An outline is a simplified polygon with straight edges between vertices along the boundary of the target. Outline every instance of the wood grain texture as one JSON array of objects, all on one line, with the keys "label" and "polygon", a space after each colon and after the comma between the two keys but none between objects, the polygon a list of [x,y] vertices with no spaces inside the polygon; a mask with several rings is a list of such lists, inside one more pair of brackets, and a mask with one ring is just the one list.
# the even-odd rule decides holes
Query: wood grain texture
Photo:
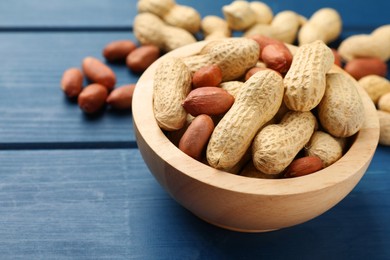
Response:
[{"label": "wood grain texture", "polygon": [[[179,205],[164,192],[153,178],[135,145],[131,114],[110,112],[96,117],[85,117],[75,103],[70,102],[60,93],[59,78],[65,68],[80,65],[81,59],[87,55],[100,56],[101,49],[108,41],[132,37],[131,30],[138,0],[86,0],[80,1],[58,0],[1,0],[0,5],[0,254],[0,259],[233,259],[284,259],[288,258],[311,259],[390,259],[390,227],[388,219],[390,212],[390,180],[389,147],[378,147],[368,171],[354,190],[334,208],[315,219],[299,226],[262,234],[244,234],[217,228],[199,219]],[[379,25],[388,23],[389,0],[364,1],[332,0],[307,1],[263,0],[276,12],[290,9],[309,17],[317,8],[328,6],[338,8],[344,19],[342,38],[356,33],[367,33]],[[178,3],[193,6],[203,15],[222,15],[221,7],[231,1],[205,1],[177,0]],[[120,66],[114,66],[120,83],[133,82],[139,78]]]},{"label": "wood grain texture", "polygon": [[[60,82],[63,72],[70,67],[81,67],[81,60],[87,56],[93,56],[104,61],[101,53],[103,48],[108,42],[119,39],[135,39],[131,33],[106,32],[78,33],[4,33],[0,34],[0,55],[2,59],[0,66],[0,90],[2,98],[0,104],[0,149],[22,143],[48,143],[115,142],[121,141],[128,142],[134,142],[131,113],[119,113],[107,108],[102,114],[93,117],[87,116],[81,111],[76,102],[72,102],[67,99],[60,88]],[[114,71],[118,78],[116,86],[137,82],[139,75],[130,72],[124,64],[108,64]]]},{"label": "wood grain texture", "polygon": [[390,257],[389,239],[390,225],[387,218],[390,213],[389,189],[390,183],[389,174],[390,166],[384,163],[390,155],[389,147],[379,147],[372,163],[362,181],[340,204],[316,219],[295,227],[268,233],[256,234],[237,233],[212,226],[197,218],[172,200],[158,185],[144,164],[138,151],[134,149],[47,151],[0,151],[0,250],[2,259],[172,259],[224,259],[228,258],[251,259],[259,257],[271,257],[275,259],[283,259],[292,255],[300,259],[354,259],[359,258],[386,259]]},{"label": "wood grain texture", "polygon": [[97,1],[91,0],[76,1],[52,0],[42,0],[38,2],[26,0],[4,0],[0,2],[0,29],[14,28],[19,29],[40,29],[44,28],[48,29],[53,28],[101,28],[129,28],[132,23],[132,19],[137,12],[136,5],[137,0],[101,0]]},{"label": "wood grain texture", "polygon": [[[93,0],[74,1],[70,2],[63,0],[42,0],[38,3],[34,1],[24,0],[4,0],[0,2],[0,30],[16,29],[21,30],[30,28],[39,30],[46,29],[99,29],[97,28],[114,30],[131,28],[137,11],[136,4],[138,0],[101,0],[97,2]],[[361,1],[356,1],[352,4],[347,0],[322,0],[310,2],[304,1],[274,0],[264,0],[263,2],[270,6],[274,13],[276,13],[287,10],[292,10],[306,17],[310,17],[318,8],[325,7],[331,7],[337,9],[340,13],[343,19],[346,32],[357,30],[355,29],[368,31],[390,21],[383,21],[384,17],[387,17],[390,4],[387,0],[375,0],[371,1],[368,9],[367,2]],[[230,0],[216,1],[207,1],[177,0],[177,4],[188,5],[193,7],[199,11],[202,17],[209,15],[217,15],[222,17],[222,7],[230,3]]]}]

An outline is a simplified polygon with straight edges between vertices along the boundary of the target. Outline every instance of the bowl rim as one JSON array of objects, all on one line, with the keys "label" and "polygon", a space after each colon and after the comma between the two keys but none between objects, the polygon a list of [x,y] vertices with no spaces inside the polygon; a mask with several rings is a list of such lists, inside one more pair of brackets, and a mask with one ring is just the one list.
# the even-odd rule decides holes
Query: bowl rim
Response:
[{"label": "bowl rim", "polygon": [[[361,178],[370,163],[378,144],[379,136],[379,123],[375,106],[366,92],[360,86],[358,90],[362,98],[365,109],[365,122],[355,137],[354,141],[346,153],[337,162],[315,173],[295,178],[277,179],[262,179],[237,175],[216,169],[192,158],[181,151],[168,139],[158,125],[154,117],[152,106],[153,82],[154,72],[161,61],[169,57],[183,57],[197,54],[207,42],[201,41],[178,48],[162,56],[143,73],[138,81],[134,92],[132,105],[133,125],[149,147],[166,163],[188,177],[192,179],[217,188],[247,194],[267,196],[271,195],[280,196],[307,193],[328,188],[336,183],[340,183],[356,177],[356,173],[360,173],[358,177]],[[339,72],[343,70],[335,65],[332,69]],[[289,45],[287,46],[293,51],[298,47]]]}]

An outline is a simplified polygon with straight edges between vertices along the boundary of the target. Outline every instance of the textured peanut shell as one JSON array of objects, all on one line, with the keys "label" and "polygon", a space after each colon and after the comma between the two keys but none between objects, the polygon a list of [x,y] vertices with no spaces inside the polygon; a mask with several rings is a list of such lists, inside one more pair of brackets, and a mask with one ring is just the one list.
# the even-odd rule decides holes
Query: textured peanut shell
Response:
[{"label": "textured peanut shell", "polygon": [[359,85],[365,90],[371,99],[375,104],[377,104],[380,97],[385,94],[389,92],[390,92],[390,82],[386,78],[376,75],[368,75],[358,80]]},{"label": "textured peanut shell", "polygon": [[239,175],[247,177],[265,179],[275,179],[280,177],[280,175],[274,174],[276,175],[266,174],[258,170],[254,165],[252,160],[247,163],[239,174]]},{"label": "textured peanut shell", "polygon": [[336,9],[330,8],[321,8],[314,13],[310,18],[308,22],[303,25],[298,34],[298,40],[300,45],[312,42],[316,40],[321,40],[326,44],[331,42],[338,38],[341,32],[342,28],[342,22],[341,18],[339,14]]},{"label": "textured peanut shell", "polygon": [[139,13],[146,12],[152,13],[158,16],[162,17],[170,11],[176,4],[175,0],[139,0],[137,4],[137,9]]},{"label": "textured peanut shell", "polygon": [[256,15],[256,23],[264,24],[268,24],[272,22],[273,16],[273,12],[269,5],[268,5],[265,3],[258,1],[253,1],[248,3],[250,7]]},{"label": "textured peanut shell", "polygon": [[250,27],[245,31],[244,36],[247,37],[255,35],[262,35],[273,38],[286,43],[293,43],[296,39],[298,31],[303,21],[302,17],[296,13],[292,11],[282,11],[275,15],[271,23],[270,24],[256,23]]},{"label": "textured peanut shell", "polygon": [[282,77],[276,72],[271,70],[264,70],[256,73],[241,87],[234,104],[217,125],[211,137],[208,145],[206,154],[208,163],[215,168],[228,171],[236,165],[244,155],[250,146],[255,135],[260,128],[275,115],[282,101],[283,93]]},{"label": "textured peanut shell", "polygon": [[225,39],[222,39],[209,42],[205,46],[201,51],[199,55],[194,55],[183,58],[184,63],[188,66],[193,73],[203,67],[215,64],[219,66],[222,72],[222,81],[226,81],[235,80],[244,74],[248,69],[252,67],[257,63],[259,56],[259,47],[255,40],[243,38],[229,38]]},{"label": "textured peanut shell", "polygon": [[298,153],[305,145],[309,140],[315,129],[316,125],[316,117],[309,111],[304,112],[290,111],[283,118],[280,124],[271,124],[265,127],[255,136],[252,147],[253,163],[258,170],[264,173],[273,175],[281,173],[293,160]]},{"label": "textured peanut shell", "polygon": [[326,90],[323,98],[318,106],[318,117],[321,124],[327,132],[336,137],[348,137],[353,135],[359,131],[363,124],[365,119],[364,116],[364,108],[362,100],[358,91],[358,82],[345,73],[328,73],[326,79]]},{"label": "textured peanut shell", "polygon": [[231,36],[231,31],[226,21],[220,17],[218,16],[210,15],[204,17],[201,22],[201,29],[203,32],[206,41],[207,40],[213,40],[227,38]]},{"label": "textured peanut shell", "polygon": [[229,4],[222,7],[222,11],[226,21],[231,29],[240,31],[244,30],[248,28],[255,23],[257,19],[256,14],[252,8],[250,6],[249,2],[245,1],[237,0]]},{"label": "textured peanut shell", "polygon": [[324,95],[326,84],[326,73],[332,68],[334,61],[334,55],[330,48],[321,41],[316,41],[311,43],[300,46],[295,53],[291,66],[284,79],[285,90],[284,101],[289,109],[297,111],[309,111],[318,105]]},{"label": "textured peanut shell", "polygon": [[167,52],[183,46],[188,44],[195,43],[196,41],[195,37],[189,32],[181,28],[168,25],[160,18],[154,14],[145,12],[146,13],[140,13],[135,17],[134,22],[133,28],[135,36],[139,42],[143,45],[151,44],[158,46],[162,50]]},{"label": "textured peanut shell", "polygon": [[321,131],[316,131],[312,136],[309,142],[305,147],[305,154],[308,156],[316,156],[320,158],[322,162],[324,167],[326,167],[332,164],[342,157],[346,142],[346,138],[336,138],[325,132]]},{"label": "textured peanut shell", "polygon": [[270,24],[256,23],[245,31],[243,35],[244,37],[248,37],[256,35],[263,35],[269,37],[273,37],[273,29]]},{"label": "textured peanut shell", "polygon": [[297,38],[297,34],[299,29],[302,24],[302,20],[300,16],[296,13],[292,11],[283,11],[276,14],[271,23],[272,33],[272,37],[281,41],[292,44],[296,39]]},{"label": "textured peanut shell", "polygon": [[227,81],[222,83],[218,86],[225,90],[235,98],[236,98],[238,93],[240,89],[243,85],[244,83],[240,81]]},{"label": "textured peanut shell", "polygon": [[189,6],[183,5],[175,5],[171,10],[163,16],[163,20],[168,24],[172,26],[178,27],[190,32],[191,33],[195,33],[199,31],[200,30],[201,20],[200,13],[193,8]]},{"label": "textured peanut shell", "polygon": [[[382,45],[383,43],[383,56],[382,56],[384,61],[388,61],[390,57],[390,24],[385,24],[387,25],[383,25],[375,29],[371,34],[371,35],[374,40],[375,41],[379,41]],[[387,49],[387,53],[386,51]]]},{"label": "textured peanut shell", "polygon": [[390,113],[378,110],[377,112],[379,120],[380,128],[380,133],[379,142],[381,145],[390,146]]},{"label": "textured peanut shell", "polygon": [[382,31],[377,31],[375,37],[370,34],[359,34],[353,35],[349,37],[342,41],[337,50],[345,61],[349,61],[355,58],[362,57],[375,57],[379,58],[384,61],[388,60],[390,56],[390,42],[390,33],[378,33]]},{"label": "textured peanut shell", "polygon": [[179,129],[183,127],[186,121],[187,113],[182,106],[183,101],[191,90],[191,73],[182,61],[177,58],[167,58],[161,62],[156,70],[154,77],[153,94],[153,104],[154,114],[157,122],[160,127],[165,130],[171,131]]},{"label": "textured peanut shell", "polygon": [[379,110],[385,111],[390,113],[390,93],[387,93],[383,95],[379,98],[377,106]]}]

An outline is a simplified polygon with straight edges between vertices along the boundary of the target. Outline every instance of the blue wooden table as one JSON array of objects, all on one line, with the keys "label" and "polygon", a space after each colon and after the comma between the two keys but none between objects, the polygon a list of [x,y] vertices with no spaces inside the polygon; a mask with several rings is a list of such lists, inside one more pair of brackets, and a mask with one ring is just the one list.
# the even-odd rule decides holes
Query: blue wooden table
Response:
[{"label": "blue wooden table", "polygon": [[[119,39],[135,39],[131,29],[136,12],[136,0],[84,0],[80,1],[58,0],[1,0],[0,7],[0,259],[390,259],[390,147],[379,147],[367,172],[359,184],[341,203],[317,218],[301,225],[267,233],[246,234],[225,230],[205,223],[180,206],[167,195],[153,178],[138,151],[134,135],[131,112],[120,113],[109,109],[94,117],[84,115],[76,104],[65,98],[58,85],[64,70],[73,66],[80,67],[82,59],[88,55],[102,59],[101,50],[109,42]],[[275,13],[285,10],[293,10],[307,17],[319,8],[329,6],[337,9],[343,17],[343,32],[339,40],[356,33],[368,33],[380,25],[390,24],[390,2],[386,0],[361,1],[333,0],[304,1],[265,0]],[[202,16],[213,14],[222,16],[221,7],[231,1],[178,1],[182,4],[190,5],[199,10]],[[139,76],[130,72],[124,65],[111,65],[118,78],[118,85],[136,82]]]}]

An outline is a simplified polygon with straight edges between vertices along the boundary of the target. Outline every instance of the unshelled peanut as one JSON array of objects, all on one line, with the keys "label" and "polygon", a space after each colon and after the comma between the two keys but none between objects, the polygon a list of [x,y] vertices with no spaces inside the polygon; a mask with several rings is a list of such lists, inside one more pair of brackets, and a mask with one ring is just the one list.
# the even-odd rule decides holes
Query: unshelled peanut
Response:
[{"label": "unshelled peanut", "polygon": [[384,111],[378,110],[377,109],[377,114],[379,119],[380,131],[379,144],[386,146],[390,146],[390,113]]},{"label": "unshelled peanut", "polygon": [[250,160],[243,168],[239,173],[239,175],[247,177],[265,179],[276,179],[281,177],[281,176],[277,174],[273,175],[269,174],[266,174],[258,170],[254,165],[252,160]]},{"label": "unshelled peanut", "polygon": [[259,56],[259,47],[255,40],[243,38],[230,38],[226,39],[222,39],[209,42],[205,45],[199,54],[186,57],[183,58],[184,63],[188,66],[193,73],[203,67],[215,64],[222,70],[222,81],[226,81],[235,80],[241,76],[243,76],[248,69],[252,67],[257,63]]},{"label": "unshelled peanut", "polygon": [[290,111],[283,118],[279,124],[271,124],[261,129],[255,137],[252,146],[252,157],[255,167],[260,171],[272,175],[281,173],[293,160],[310,139],[310,138],[315,130],[317,124],[315,116],[309,111],[304,112]]},{"label": "unshelled peanut", "polygon": [[230,28],[237,31],[242,31],[246,29],[255,24],[257,20],[255,11],[251,7],[248,1],[240,0],[236,0],[227,5],[223,6],[222,9],[223,14]]},{"label": "unshelled peanut", "polygon": [[231,30],[227,22],[219,16],[210,15],[204,17],[201,22],[201,29],[203,33],[204,37],[204,40],[213,40],[227,38],[231,36]]},{"label": "unshelled peanut", "polygon": [[337,39],[341,33],[342,27],[342,22],[340,14],[335,9],[331,8],[321,8],[314,13],[310,18],[300,29],[298,33],[298,40],[300,45],[320,40],[327,44]]},{"label": "unshelled peanut", "polygon": [[142,13],[145,12],[149,12],[161,17],[165,16],[176,4],[175,0],[139,0],[137,4],[137,6],[138,12]]},{"label": "unshelled peanut", "polygon": [[290,68],[284,79],[285,90],[284,101],[289,109],[297,111],[309,111],[318,105],[324,94],[326,86],[326,73],[332,68],[334,61],[334,56],[330,48],[321,41],[316,41],[311,43],[305,44],[299,47],[296,52]]},{"label": "unshelled peanut", "polygon": [[345,61],[349,61],[356,58],[365,57],[374,57],[379,58],[385,62],[389,60],[390,56],[390,25],[383,25],[374,30],[371,34],[359,34],[353,35],[349,37],[342,41],[338,48],[339,53]]},{"label": "unshelled peanut", "polygon": [[383,77],[376,75],[368,75],[358,80],[359,85],[365,90],[371,99],[374,103],[375,104],[377,104],[380,97],[385,94],[390,92],[390,84],[389,80]]},{"label": "unshelled peanut", "polygon": [[257,34],[264,35],[269,37],[274,38],[286,43],[292,43],[296,40],[298,31],[300,27],[305,21],[300,15],[292,11],[283,11],[276,14],[273,18],[271,24],[265,24],[257,23],[246,30],[244,34],[246,37]]},{"label": "unshelled peanut", "polygon": [[248,3],[250,7],[256,15],[256,23],[259,24],[269,24],[272,22],[273,16],[273,12],[269,5],[266,4],[266,3],[259,1],[252,1]]},{"label": "unshelled peanut", "polygon": [[133,28],[135,36],[142,45],[146,45],[150,44],[158,46],[161,50],[167,52],[183,46],[189,44],[196,42],[196,38],[189,32],[181,28],[172,26],[167,24],[160,18],[154,14],[145,12],[146,13],[140,13],[135,17],[134,22]]},{"label": "unshelled peanut", "polygon": [[250,146],[255,135],[260,128],[275,115],[282,101],[284,88],[282,78],[278,73],[272,70],[264,70],[256,73],[247,81],[241,86],[236,99],[233,105],[217,125],[211,137],[207,147],[207,160],[211,167],[228,171],[236,165],[245,154]]},{"label": "unshelled peanut", "polygon": [[183,101],[191,90],[191,84],[192,76],[190,71],[186,65],[178,58],[170,58],[162,61],[157,68],[154,76],[153,89],[153,104],[154,114],[158,124],[162,129],[170,131],[179,129],[183,127],[186,121],[187,113],[182,106]]},{"label": "unshelled peanut", "polygon": [[316,156],[321,159],[324,167],[327,167],[335,162],[341,158],[343,154],[346,143],[346,138],[336,138],[329,134],[323,131],[318,131],[314,132],[308,143],[304,148],[305,154],[308,156]]},{"label": "unshelled peanut", "polygon": [[[238,93],[240,89],[243,85],[244,83],[241,81],[227,81],[222,83],[218,86],[225,90],[235,98],[236,98]],[[251,77],[253,75],[252,73]],[[248,78],[249,80],[249,77]]]},{"label": "unshelled peanut", "polygon": [[380,110],[385,111],[390,113],[390,93],[386,93],[381,96],[378,101],[377,108]]},{"label": "unshelled peanut", "polygon": [[336,137],[348,137],[353,135],[359,131],[363,124],[365,119],[364,106],[360,95],[358,91],[359,86],[356,80],[344,73],[329,73],[326,77],[326,91],[318,107],[318,117],[322,126],[327,132]]},{"label": "unshelled peanut", "polygon": [[152,13],[160,17],[166,24],[179,28],[183,29],[191,33],[195,33],[199,31],[200,27],[201,18],[199,12],[193,8],[189,6],[176,4],[176,1],[172,0],[138,0],[138,10],[140,13],[147,12]]}]

